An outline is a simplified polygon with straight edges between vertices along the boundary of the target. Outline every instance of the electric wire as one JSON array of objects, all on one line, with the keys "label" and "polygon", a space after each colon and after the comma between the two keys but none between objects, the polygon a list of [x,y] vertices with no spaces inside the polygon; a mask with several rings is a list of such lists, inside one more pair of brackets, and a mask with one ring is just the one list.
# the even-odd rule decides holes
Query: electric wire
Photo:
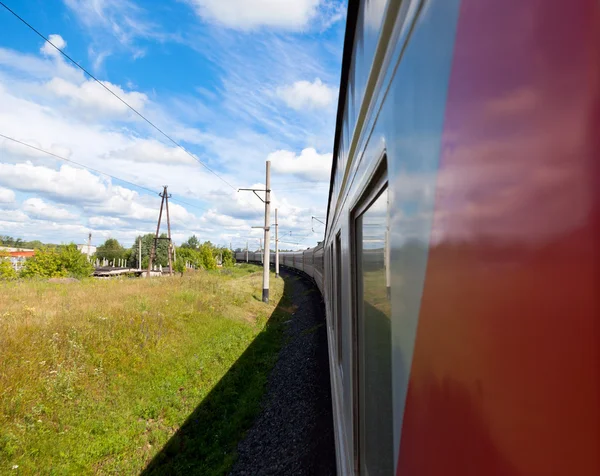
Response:
[{"label": "electric wire", "polygon": [[44,35],[4,3],[0,0],[0,5],[13,15],[61,54],[82,71],[142,119],[177,147],[182,150],[232,189],[237,190],[235,187],[221,176],[175,140],[169,135],[138,111],[126,101],[113,91],[86,69],[61,49],[54,44]]},{"label": "electric wire", "polygon": [[[103,175],[146,191],[152,194],[156,194],[160,193],[149,188],[99,170],[88,166],[46,150],[0,133],[0,137],[14,142],[56,158],[63,161],[68,162],[101,175]],[[203,211],[207,211],[206,209],[179,199],[177,198],[170,198],[174,201]]]},{"label": "electric wire", "polygon": [[[43,34],[17,13],[0,0],[0,5],[30,29],[42,39],[93,80],[163,136],[169,141],[175,145],[232,189],[237,191],[239,190],[235,187],[170,136],[122,98],[60,48],[58,47]],[[55,157],[61,160],[72,163],[102,175],[104,175],[147,191],[154,194],[158,192],[149,189],[145,187],[84,165],[77,162],[57,155],[51,152],[44,150],[10,137],[0,134],[0,136],[23,145]],[[179,199],[172,198],[171,200],[205,211],[207,210]],[[328,185],[318,181],[298,181],[294,182],[286,182],[288,184],[299,183],[322,183],[318,186]],[[285,191],[300,190],[306,190],[306,188],[290,188]],[[258,210],[255,206],[241,199],[245,203]],[[287,184],[283,182],[279,185]]]}]

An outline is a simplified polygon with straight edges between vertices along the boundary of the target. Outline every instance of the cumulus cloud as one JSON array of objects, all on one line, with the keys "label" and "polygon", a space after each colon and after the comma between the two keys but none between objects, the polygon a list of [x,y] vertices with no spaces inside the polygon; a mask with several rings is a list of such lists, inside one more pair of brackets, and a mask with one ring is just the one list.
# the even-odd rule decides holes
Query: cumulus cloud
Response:
[{"label": "cumulus cloud", "polygon": [[44,166],[36,166],[29,162],[17,164],[0,163],[0,184],[26,192],[35,192],[43,194],[69,202],[76,202],[97,201],[106,197],[107,191],[107,185],[102,179],[85,170],[65,165],[61,166],[58,171]]},{"label": "cumulus cloud", "polygon": [[66,221],[77,220],[78,216],[63,208],[57,207],[51,204],[50,204],[39,198],[29,198],[23,202],[22,209],[31,217],[39,219],[58,221]]},{"label": "cumulus cloud", "polygon": [[[60,98],[67,99],[72,107],[76,108],[85,114],[88,111],[95,115],[99,114],[106,115],[120,115],[129,114],[130,110],[125,104],[109,93],[99,84],[92,80],[86,81],[78,85],[61,78],[55,77],[46,84],[46,89],[52,94]],[[141,110],[149,99],[145,94],[134,91],[126,92],[119,86],[106,81],[100,81],[104,86],[113,92],[134,108]]]},{"label": "cumulus cloud", "polygon": [[281,87],[276,90],[277,95],[290,107],[296,110],[325,108],[331,105],[335,101],[337,90],[325,84],[318,78],[311,82],[303,80],[296,82],[289,86]]},{"label": "cumulus cloud", "polygon": [[[58,50],[45,41],[40,49],[40,53],[50,56],[58,57],[62,54]],[[60,34],[50,34],[48,38],[53,45],[62,50],[66,47],[67,44]]]},{"label": "cumulus cloud", "polygon": [[285,174],[291,174],[309,180],[321,180],[325,181],[329,179],[332,159],[332,153],[320,154],[313,148],[306,148],[298,155],[291,151],[281,150],[271,153],[268,158],[271,162],[273,170]]},{"label": "cumulus cloud", "polygon": [[274,27],[291,30],[300,30],[306,27],[315,16],[317,12],[320,0],[226,0],[188,0],[200,17],[206,21],[215,22],[228,27],[237,29],[248,30],[263,26],[268,27]]},{"label": "cumulus cloud", "polygon": [[0,187],[0,204],[11,204],[15,202],[16,197],[14,191],[11,190],[3,187]]},{"label": "cumulus cloud", "polygon": [[30,221],[30,218],[26,214],[19,210],[3,209],[0,208],[0,229],[8,230],[9,229],[14,229],[14,223],[24,223]]},{"label": "cumulus cloud", "polygon": [[126,221],[116,217],[94,216],[90,217],[88,221],[89,225],[95,228],[106,228],[110,229],[121,228],[126,227],[127,223]]}]

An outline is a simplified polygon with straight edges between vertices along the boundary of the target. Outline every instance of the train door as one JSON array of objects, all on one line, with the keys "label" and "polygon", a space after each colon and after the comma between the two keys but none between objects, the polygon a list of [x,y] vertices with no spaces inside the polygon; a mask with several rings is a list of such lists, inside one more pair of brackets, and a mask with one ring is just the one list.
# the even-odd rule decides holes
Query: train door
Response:
[{"label": "train door", "polygon": [[355,365],[355,441],[356,467],[361,475],[388,475],[394,473],[392,384],[391,379],[391,308],[389,296],[387,274],[387,260],[388,198],[387,175],[384,169],[378,173],[355,207],[352,216],[354,285],[355,293]]}]

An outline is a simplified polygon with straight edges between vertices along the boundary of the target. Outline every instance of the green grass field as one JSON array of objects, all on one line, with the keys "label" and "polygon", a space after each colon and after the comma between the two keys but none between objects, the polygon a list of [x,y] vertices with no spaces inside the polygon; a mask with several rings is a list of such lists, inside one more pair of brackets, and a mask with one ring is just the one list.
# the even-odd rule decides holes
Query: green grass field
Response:
[{"label": "green grass field", "polygon": [[268,374],[276,359],[281,342],[281,324],[287,316],[282,298],[283,280],[271,280],[271,304],[260,302],[262,277],[257,266],[241,265],[228,272],[199,272],[190,275],[150,279],[85,280],[73,283],[22,281],[0,284],[0,474],[137,474],[147,468],[147,473],[225,474],[234,460],[236,445],[257,414]]}]

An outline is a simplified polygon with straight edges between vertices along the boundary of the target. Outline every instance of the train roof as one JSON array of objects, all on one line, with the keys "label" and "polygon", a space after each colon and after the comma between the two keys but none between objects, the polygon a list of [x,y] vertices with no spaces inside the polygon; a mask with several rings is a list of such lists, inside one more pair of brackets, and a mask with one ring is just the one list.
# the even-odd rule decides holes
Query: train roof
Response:
[{"label": "train roof", "polygon": [[346,26],[344,40],[343,53],[338,102],[332,164],[326,220],[326,231],[329,220],[329,214],[335,176],[340,143],[341,134],[343,127],[344,118],[346,105],[348,80],[352,64],[352,58],[354,47],[354,41],[358,16],[360,8],[360,0],[349,0],[348,4]]}]

